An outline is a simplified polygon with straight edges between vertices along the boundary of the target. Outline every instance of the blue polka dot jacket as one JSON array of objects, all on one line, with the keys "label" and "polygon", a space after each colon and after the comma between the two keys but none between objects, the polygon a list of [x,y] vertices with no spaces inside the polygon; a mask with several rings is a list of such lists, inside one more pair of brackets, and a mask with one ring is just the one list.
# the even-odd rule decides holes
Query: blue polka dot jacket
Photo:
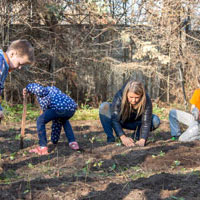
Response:
[{"label": "blue polka dot jacket", "polygon": [[31,83],[26,86],[26,88],[28,93],[30,93],[35,94],[40,105],[43,111],[47,110],[48,109],[59,110],[59,111],[63,110],[74,111],[77,109],[77,105],[73,99],[67,95],[61,92],[61,90],[60,90],[54,86],[50,86],[44,87],[39,84],[35,83]]}]

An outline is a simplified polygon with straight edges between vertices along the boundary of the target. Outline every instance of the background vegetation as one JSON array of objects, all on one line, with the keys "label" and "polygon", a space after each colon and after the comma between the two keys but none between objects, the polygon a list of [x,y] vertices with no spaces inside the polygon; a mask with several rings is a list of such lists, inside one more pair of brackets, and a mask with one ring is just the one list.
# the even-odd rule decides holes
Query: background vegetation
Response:
[{"label": "background vegetation", "polygon": [[[139,0],[85,0],[81,1],[77,0],[70,1],[66,0],[30,0],[26,1],[20,0],[14,0],[10,1],[2,0],[0,8],[0,28],[1,32],[0,45],[5,51],[11,41],[20,38],[25,38],[31,41],[35,49],[37,59],[35,65],[25,68],[21,71],[12,72],[7,80],[3,98],[12,105],[14,103],[18,104],[22,102],[21,92],[23,87],[29,82],[39,82],[46,85],[55,85],[72,96],[79,104],[83,103],[98,108],[99,102],[111,99],[113,95],[128,78],[140,79],[145,83],[146,87],[152,98],[161,100],[169,103],[174,102],[187,104],[187,100],[196,86],[195,79],[198,74],[199,68],[199,9],[200,5],[199,1],[193,0],[151,0],[147,1]],[[30,103],[35,103],[35,98],[29,98]]]}]

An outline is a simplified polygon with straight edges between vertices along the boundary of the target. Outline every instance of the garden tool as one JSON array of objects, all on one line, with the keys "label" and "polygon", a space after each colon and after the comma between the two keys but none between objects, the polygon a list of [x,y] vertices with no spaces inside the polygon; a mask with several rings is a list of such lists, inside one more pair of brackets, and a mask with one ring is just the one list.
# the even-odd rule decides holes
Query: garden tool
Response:
[{"label": "garden tool", "polygon": [[21,129],[20,144],[20,149],[23,149],[23,140],[25,133],[25,126],[26,120],[27,106],[27,98],[26,94],[23,98],[23,109],[22,118]]}]

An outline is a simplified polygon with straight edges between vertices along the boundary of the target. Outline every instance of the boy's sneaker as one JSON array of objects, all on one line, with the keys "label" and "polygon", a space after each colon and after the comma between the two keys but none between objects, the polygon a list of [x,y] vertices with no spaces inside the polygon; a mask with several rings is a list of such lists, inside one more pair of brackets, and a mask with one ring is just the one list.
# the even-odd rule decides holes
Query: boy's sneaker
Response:
[{"label": "boy's sneaker", "polygon": [[28,151],[31,153],[35,153],[39,155],[48,155],[48,147],[42,147],[38,146],[35,148]]},{"label": "boy's sneaker", "polygon": [[179,140],[178,139],[179,137],[178,136],[174,136],[170,139],[173,141]]}]

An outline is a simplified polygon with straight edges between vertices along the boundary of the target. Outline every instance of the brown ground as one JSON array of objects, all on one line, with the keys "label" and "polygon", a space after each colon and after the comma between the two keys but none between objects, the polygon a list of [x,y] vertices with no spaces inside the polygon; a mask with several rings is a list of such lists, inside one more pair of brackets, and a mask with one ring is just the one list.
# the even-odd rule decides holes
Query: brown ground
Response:
[{"label": "brown ground", "polygon": [[[120,143],[108,144],[105,141],[106,139],[99,121],[73,121],[72,124],[78,141],[84,152],[77,152],[69,149],[66,139],[63,132],[57,148],[53,149],[53,145],[49,144],[51,152],[48,156],[39,156],[28,153],[28,150],[38,143],[35,124],[27,124],[26,135],[23,151],[19,149],[19,141],[16,137],[20,132],[20,124],[5,125],[1,125],[0,135],[1,153],[3,167],[3,171],[0,176],[0,200],[28,199],[53,200],[102,200],[106,199],[111,200],[160,200],[196,200],[200,199],[200,141],[185,143],[175,142],[170,140],[169,126],[167,122],[163,121],[159,129],[152,133],[149,139],[149,144],[145,147],[139,147],[127,148],[118,144]],[[50,125],[47,132],[49,138],[50,132]]]}]

